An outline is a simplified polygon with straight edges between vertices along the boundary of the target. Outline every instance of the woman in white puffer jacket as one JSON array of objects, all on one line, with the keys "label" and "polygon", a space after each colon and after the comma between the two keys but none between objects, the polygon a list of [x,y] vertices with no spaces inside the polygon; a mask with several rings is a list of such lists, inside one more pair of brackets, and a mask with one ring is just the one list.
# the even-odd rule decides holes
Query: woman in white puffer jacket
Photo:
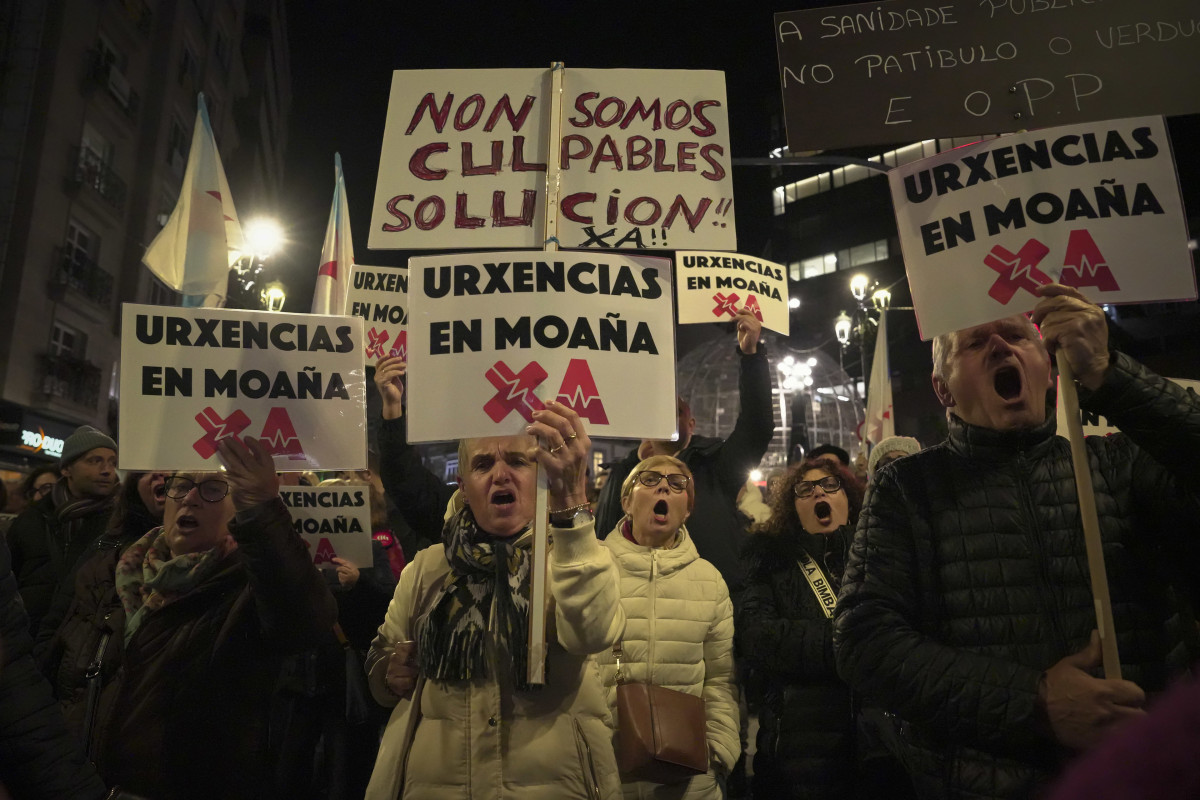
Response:
[{"label": "woman in white puffer jacket", "polygon": [[[624,798],[686,798],[690,800],[721,800],[725,779],[740,754],[739,711],[734,688],[733,609],[726,584],[717,569],[699,555],[683,524],[694,506],[694,486],[689,468],[671,456],[652,456],[637,465],[622,485],[621,500],[625,516],[605,540],[619,568],[621,600],[627,623],[621,645],[621,672],[623,681],[651,683],[705,698],[706,733],[710,762],[709,772],[674,784],[655,784],[622,776]],[[616,711],[617,666],[612,651],[596,655],[618,730],[621,724]]]}]

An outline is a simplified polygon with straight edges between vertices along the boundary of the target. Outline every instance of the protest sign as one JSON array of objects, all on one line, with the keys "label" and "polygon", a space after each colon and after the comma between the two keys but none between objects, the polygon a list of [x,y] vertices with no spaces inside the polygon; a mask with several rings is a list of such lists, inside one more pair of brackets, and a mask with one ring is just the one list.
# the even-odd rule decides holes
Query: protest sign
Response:
[{"label": "protest sign", "polygon": [[[1118,428],[1110,423],[1106,418],[1097,413],[1080,409],[1080,418],[1084,434],[1089,436],[1098,435],[1105,435],[1119,432]],[[1056,403],[1057,409],[1057,428],[1059,435],[1064,436],[1067,429],[1066,407],[1059,387]],[[1183,387],[1193,394],[1200,392],[1200,381],[1176,378],[1170,378],[1171,381]]]},{"label": "protest sign", "polygon": [[267,441],[279,471],[359,469],[366,465],[365,387],[362,318],[203,308],[183,308],[124,304],[122,318],[120,427],[122,443],[119,456],[121,470],[218,470],[217,442],[229,436],[253,436]]},{"label": "protest sign", "polygon": [[287,486],[282,488],[280,495],[290,514],[296,531],[304,541],[316,567],[332,569],[338,566],[331,560],[336,557],[348,560],[361,569],[370,569],[373,565],[370,493],[367,485],[332,485],[315,487]]},{"label": "protest sign", "polygon": [[591,436],[670,439],[676,430],[673,320],[670,260],[610,253],[533,251],[454,254],[410,259],[408,395],[409,441],[434,441],[521,433],[544,400],[552,399],[572,407],[583,419]]},{"label": "protest sign", "polygon": [[775,14],[775,34],[789,148],[798,151],[1016,131],[1022,129],[1152,114],[1176,115],[1200,111],[1200,81],[1179,79],[1200,72],[1200,53],[1194,45],[1200,26],[1195,0],[1156,0],[1152,3],[1102,2],[1095,0],[894,0]]},{"label": "protest sign", "polygon": [[365,331],[364,351],[368,365],[388,355],[407,359],[406,334],[407,314],[408,268],[373,267],[355,264],[346,299],[346,314],[362,317]]},{"label": "protest sign", "polygon": [[888,175],[904,258],[922,339],[1031,310],[1039,300],[1032,292],[1038,285],[1055,282],[1077,287],[1094,302],[1105,304],[1195,299],[1197,295],[1186,226],[1170,146],[1161,117],[1150,117],[1064,127],[1006,136],[957,149],[892,170]]},{"label": "protest sign", "polygon": [[544,244],[546,159],[557,158],[562,172],[557,198],[559,244],[574,248],[676,249],[692,247],[732,250],[736,245],[724,75],[720,72],[675,70],[565,70],[563,78],[560,138],[549,143],[550,71],[535,69],[396,71],[393,76],[368,246],[373,249],[428,249],[476,247],[540,248]]},{"label": "protest sign", "polygon": [[675,265],[678,320],[680,324],[719,322],[731,320],[743,308],[749,309],[766,328],[788,335],[790,319],[786,270],[782,265],[749,256],[728,253],[687,251],[677,253]]}]

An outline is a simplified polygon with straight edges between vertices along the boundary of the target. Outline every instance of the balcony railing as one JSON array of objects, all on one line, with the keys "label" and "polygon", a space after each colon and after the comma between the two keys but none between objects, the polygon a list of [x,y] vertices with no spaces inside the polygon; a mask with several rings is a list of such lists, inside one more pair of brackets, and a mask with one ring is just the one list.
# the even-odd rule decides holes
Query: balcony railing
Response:
[{"label": "balcony railing", "polygon": [[89,148],[79,146],[71,147],[69,178],[77,185],[87,185],[92,187],[108,205],[118,211],[123,209],[126,198],[127,190],[125,182],[117,176],[114,170]]},{"label": "balcony railing", "polygon": [[40,392],[46,397],[60,399],[94,409],[98,406],[102,376],[101,368],[85,359],[71,356],[45,353],[40,356],[41,368]]},{"label": "balcony railing", "polygon": [[93,50],[88,53],[89,62],[88,75],[92,85],[105,90],[125,113],[131,119],[136,117],[140,102],[140,98],[137,92],[133,90],[126,76],[111,63],[105,61],[99,52]]},{"label": "balcony railing", "polygon": [[96,304],[106,308],[110,305],[113,294],[114,278],[94,261],[83,256],[73,248],[63,246],[59,251],[58,264],[51,281],[52,285],[63,288],[70,288],[84,295]]}]

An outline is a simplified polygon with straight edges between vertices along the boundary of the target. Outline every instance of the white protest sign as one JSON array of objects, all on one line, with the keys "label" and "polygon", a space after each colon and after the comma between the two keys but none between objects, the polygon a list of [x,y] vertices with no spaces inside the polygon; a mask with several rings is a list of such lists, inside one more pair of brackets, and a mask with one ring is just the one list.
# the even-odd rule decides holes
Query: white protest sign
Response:
[{"label": "white protest sign", "polygon": [[747,308],[769,329],[788,335],[790,326],[786,270],[782,265],[749,256],[728,253],[687,251],[676,253],[676,293],[679,324],[719,322],[731,320],[742,308]]},{"label": "white protest sign", "polygon": [[[1090,436],[1097,435],[1101,436],[1119,432],[1118,428],[1113,425],[1104,417],[1094,412],[1080,409],[1081,422],[1084,434]],[[1062,397],[1060,385],[1057,391],[1057,429],[1060,435],[1065,437],[1067,429],[1067,421],[1065,405]],[[1168,379],[1193,393],[1200,392],[1200,381],[1187,379],[1171,378]]]},{"label": "white protest sign", "polygon": [[217,441],[229,436],[251,436],[267,440],[278,470],[359,469],[366,465],[365,385],[362,318],[203,308],[183,308],[124,304],[122,322],[120,423],[123,439],[119,455],[121,470],[218,470]]},{"label": "white protest sign", "polygon": [[669,259],[627,256],[616,252],[534,251],[452,254],[410,259],[408,392],[409,440],[418,442],[522,433],[543,400],[554,399],[579,412],[591,437],[670,439],[676,430],[675,350],[671,290],[671,265]]},{"label": "white protest sign", "polygon": [[362,317],[365,331],[364,353],[368,363],[372,363],[385,356],[407,357],[406,337],[408,276],[408,268],[373,267],[355,263],[346,298],[346,314]]},{"label": "white protest sign", "polygon": [[1033,309],[1039,300],[1031,291],[1041,284],[1059,282],[1079,288],[1093,302],[1109,304],[1196,299],[1197,293],[1179,189],[1166,129],[1160,116],[1061,127],[1002,137],[949,151],[890,171],[889,180],[914,305],[923,340]]},{"label": "white protest sign", "polygon": [[541,248],[544,244],[546,164],[552,156],[560,165],[558,240],[562,247],[650,249],[709,248],[728,251],[736,247],[727,106],[723,73],[713,71],[565,69],[563,76],[560,139],[549,143],[550,71],[542,69],[396,71],[393,76],[368,244],[371,249],[460,249],[466,247]]},{"label": "white protest sign", "polygon": [[292,486],[283,487],[280,495],[292,518],[294,527],[307,546],[315,566],[322,568],[337,568],[331,560],[336,557],[346,559],[362,570],[373,567],[371,513],[369,489],[366,485],[331,485],[314,487]]}]

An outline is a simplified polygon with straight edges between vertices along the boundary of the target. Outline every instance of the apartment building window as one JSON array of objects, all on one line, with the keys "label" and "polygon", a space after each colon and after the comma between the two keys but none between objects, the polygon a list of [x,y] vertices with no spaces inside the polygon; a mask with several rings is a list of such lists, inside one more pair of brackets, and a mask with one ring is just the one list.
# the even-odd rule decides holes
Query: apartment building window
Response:
[{"label": "apartment building window", "polygon": [[193,91],[197,90],[200,85],[200,65],[194,49],[185,42],[182,47],[178,74],[177,79],[180,85]]},{"label": "apartment building window", "polygon": [[50,355],[57,357],[70,357],[82,359],[86,352],[86,335],[74,328],[57,321],[54,321],[52,330],[50,346]]},{"label": "apartment building window", "polygon": [[75,219],[70,219],[68,225],[65,246],[67,258],[75,265],[83,265],[97,260],[100,246],[100,239],[95,233]]},{"label": "apartment building window", "polygon": [[232,59],[232,44],[230,39],[223,29],[218,27],[215,36],[215,54],[218,62],[226,73],[230,71]]},{"label": "apartment building window", "polygon": [[94,163],[106,165],[110,163],[113,152],[113,147],[109,140],[101,134],[90,124],[85,122],[81,139],[81,157]]},{"label": "apartment building window", "polygon": [[788,277],[794,281],[815,277],[836,271],[867,266],[889,258],[888,240],[883,239],[788,263]]},{"label": "apartment building window", "polygon": [[178,176],[182,176],[186,163],[188,150],[190,146],[187,128],[185,123],[177,117],[172,118],[168,141],[166,160],[174,169]]}]

